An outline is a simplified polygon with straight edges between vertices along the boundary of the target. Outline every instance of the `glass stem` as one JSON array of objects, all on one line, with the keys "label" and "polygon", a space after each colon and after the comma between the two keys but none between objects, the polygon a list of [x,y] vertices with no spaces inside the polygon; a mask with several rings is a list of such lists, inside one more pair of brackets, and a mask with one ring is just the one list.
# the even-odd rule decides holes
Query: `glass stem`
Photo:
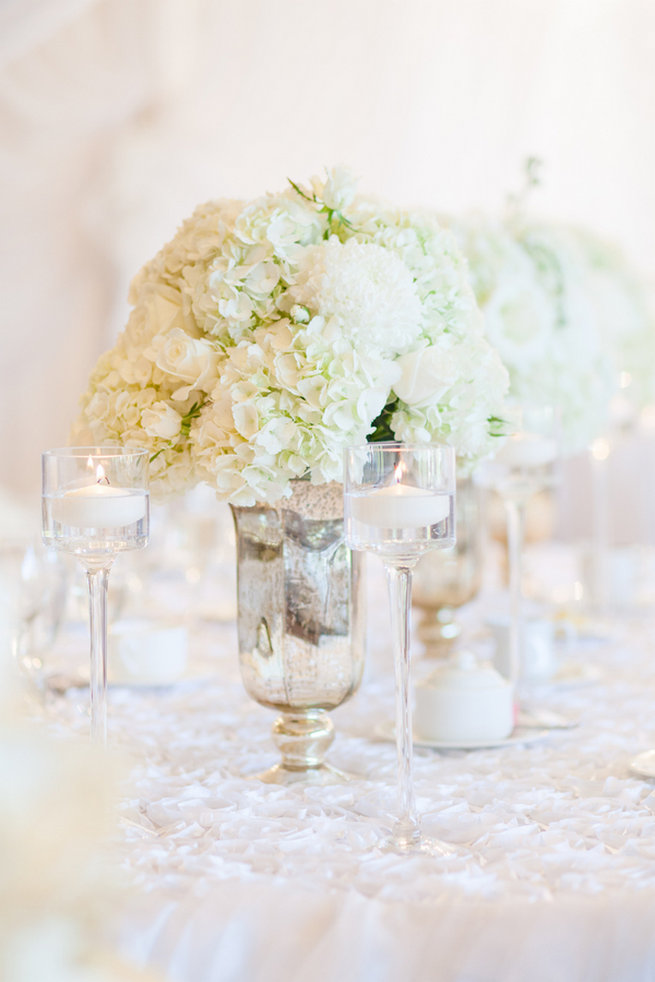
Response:
[{"label": "glass stem", "polygon": [[394,843],[401,849],[409,849],[420,841],[420,831],[414,797],[412,777],[412,709],[410,697],[410,660],[409,637],[412,573],[413,563],[394,564],[385,562],[391,617],[395,678],[395,723],[398,770],[400,817],[394,827],[392,835]]},{"label": "glass stem", "polygon": [[107,745],[107,699],[106,694],[107,672],[107,594],[109,566],[96,569],[87,569],[86,573],[89,590],[90,632],[90,692],[91,738],[94,742]]},{"label": "glass stem", "polygon": [[592,555],[593,567],[591,580],[592,602],[600,613],[604,615],[609,598],[609,545],[610,541],[609,528],[609,470],[607,457],[596,457],[592,452],[591,463],[592,491]]},{"label": "glass stem", "polygon": [[523,644],[523,572],[522,565],[526,502],[509,498],[505,501],[507,525],[510,608],[509,639],[509,652],[510,656],[509,679],[516,689],[521,673],[521,655]]}]

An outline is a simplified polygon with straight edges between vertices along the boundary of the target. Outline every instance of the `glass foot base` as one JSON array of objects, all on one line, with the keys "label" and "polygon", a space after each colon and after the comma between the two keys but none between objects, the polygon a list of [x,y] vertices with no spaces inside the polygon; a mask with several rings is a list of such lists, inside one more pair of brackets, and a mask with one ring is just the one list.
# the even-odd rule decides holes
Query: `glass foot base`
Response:
[{"label": "glass foot base", "polygon": [[290,768],[281,764],[277,764],[266,771],[250,776],[253,780],[258,780],[264,783],[288,786],[296,784],[307,785],[323,785],[345,783],[357,776],[341,771],[327,764],[323,764],[315,767],[301,768]]},{"label": "glass foot base", "polygon": [[455,855],[456,851],[453,847],[435,838],[422,836],[415,842],[398,841],[392,835],[383,840],[380,846],[381,850],[386,853],[394,853],[400,855],[426,855],[438,857],[443,857]]},{"label": "glass foot base", "polygon": [[404,855],[428,855],[442,857],[454,855],[456,851],[454,847],[434,837],[423,835],[418,828],[410,829],[400,823],[392,831],[390,835],[383,839],[380,846],[383,852]]}]

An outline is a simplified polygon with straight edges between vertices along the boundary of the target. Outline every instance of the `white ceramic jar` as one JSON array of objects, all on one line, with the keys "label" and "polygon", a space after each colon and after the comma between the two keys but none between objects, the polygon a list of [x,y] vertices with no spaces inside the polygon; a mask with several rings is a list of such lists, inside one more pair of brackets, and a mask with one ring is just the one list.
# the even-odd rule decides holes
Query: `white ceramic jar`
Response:
[{"label": "white ceramic jar", "polygon": [[489,663],[480,663],[472,652],[460,651],[423,681],[415,685],[414,731],[418,737],[443,743],[462,744],[502,740],[511,734],[514,723],[513,687]]}]

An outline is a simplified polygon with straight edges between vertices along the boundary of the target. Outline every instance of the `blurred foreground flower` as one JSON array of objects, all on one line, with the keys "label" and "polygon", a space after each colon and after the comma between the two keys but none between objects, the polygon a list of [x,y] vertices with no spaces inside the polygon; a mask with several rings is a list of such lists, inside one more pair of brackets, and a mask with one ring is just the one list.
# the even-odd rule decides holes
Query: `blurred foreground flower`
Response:
[{"label": "blurred foreground flower", "polygon": [[0,652],[0,783],[5,791],[0,800],[0,978],[9,982],[155,982],[154,977],[124,963],[109,948],[107,929],[124,895],[109,867],[108,841],[115,830],[115,804],[117,800],[119,769],[108,754],[98,761],[98,748],[71,738],[54,737],[22,718],[22,692],[5,649]]}]

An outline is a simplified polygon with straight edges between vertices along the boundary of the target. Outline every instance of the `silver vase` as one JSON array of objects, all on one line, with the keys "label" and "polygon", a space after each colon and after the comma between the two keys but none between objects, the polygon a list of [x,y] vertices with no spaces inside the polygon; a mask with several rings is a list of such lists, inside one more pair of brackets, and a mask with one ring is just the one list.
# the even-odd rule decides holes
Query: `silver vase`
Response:
[{"label": "silver vase", "polygon": [[343,534],[343,493],[341,484],[315,486],[307,481],[294,481],[292,496],[272,506],[232,507],[236,531],[237,563],[237,615],[240,668],[245,689],[255,701],[280,713],[273,726],[273,738],[283,759],[259,778],[270,783],[288,783],[299,780],[328,781],[340,775],[325,762],[325,755],[334,738],[334,727],[327,713],[343,703],[356,691],[361,681],[365,656],[364,586],[362,556],[347,549]]}]

